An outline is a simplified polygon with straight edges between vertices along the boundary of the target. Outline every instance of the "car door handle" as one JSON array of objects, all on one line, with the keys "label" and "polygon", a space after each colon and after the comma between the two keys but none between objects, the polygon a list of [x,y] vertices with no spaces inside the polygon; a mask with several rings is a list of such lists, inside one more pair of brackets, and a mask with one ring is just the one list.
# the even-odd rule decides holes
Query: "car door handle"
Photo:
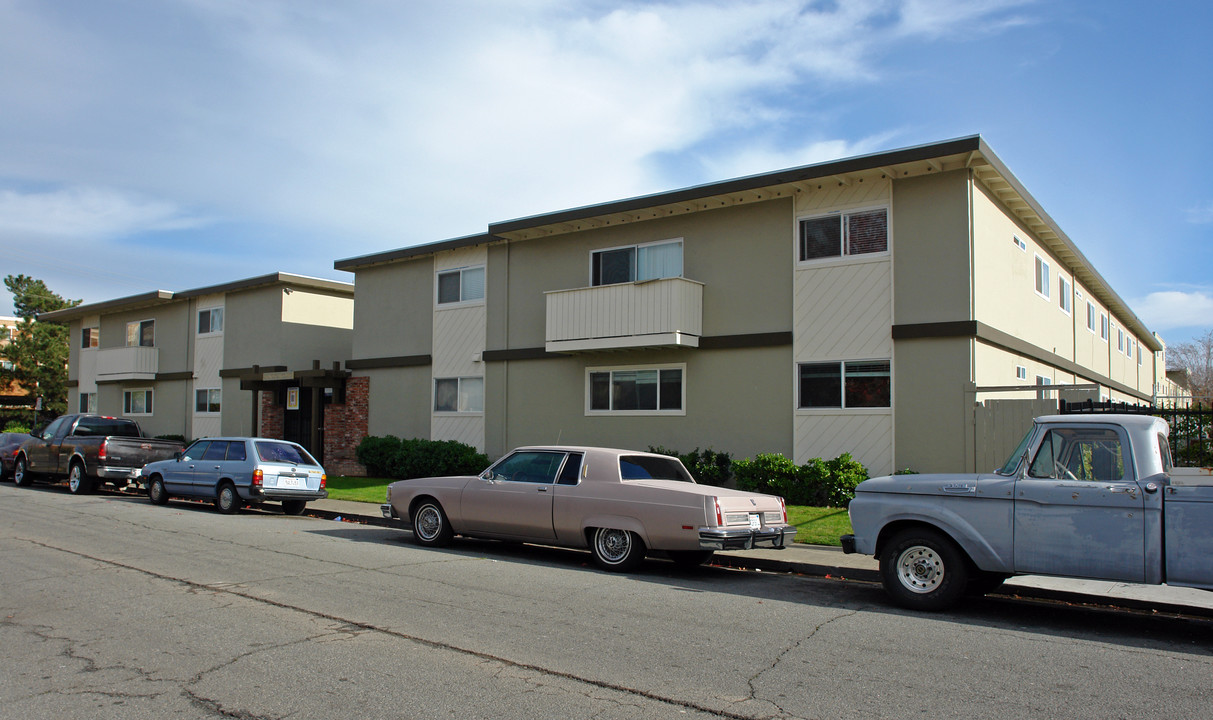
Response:
[{"label": "car door handle", "polygon": [[537,488],[537,492],[543,493],[547,493],[549,489],[545,486],[540,486]]}]

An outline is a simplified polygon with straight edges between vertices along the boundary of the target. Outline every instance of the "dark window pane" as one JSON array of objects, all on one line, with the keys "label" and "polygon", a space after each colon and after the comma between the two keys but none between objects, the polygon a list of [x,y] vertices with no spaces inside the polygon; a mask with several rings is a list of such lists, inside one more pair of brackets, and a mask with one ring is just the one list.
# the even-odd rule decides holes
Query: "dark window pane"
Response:
[{"label": "dark window pane", "polygon": [[221,441],[216,441],[212,443],[203,456],[202,460],[224,460],[226,456],[228,443]]},{"label": "dark window pane", "polygon": [[660,410],[682,410],[682,371],[678,369],[660,371]]},{"label": "dark window pane", "polygon": [[583,457],[583,453],[570,453],[565,462],[557,482],[562,485],[577,485],[579,481],[581,468]]},{"label": "dark window pane", "polygon": [[689,474],[677,459],[667,457],[645,456],[624,456],[619,459],[621,478],[625,480],[659,479],[689,482],[694,482]]},{"label": "dark window pane", "polygon": [[888,248],[887,227],[887,211],[882,209],[875,211],[854,214],[847,216],[848,230],[848,254],[853,255],[871,253],[885,252]]},{"label": "dark window pane", "polygon": [[436,380],[435,398],[435,411],[456,412],[458,409],[458,380],[454,378],[449,379],[440,379]]},{"label": "dark window pane", "polygon": [[143,321],[140,326],[140,346],[149,347],[154,347],[154,321]]},{"label": "dark window pane", "polygon": [[610,385],[610,373],[604,372],[596,372],[590,374],[590,406],[591,410],[610,410],[610,396],[611,392]]},{"label": "dark window pane", "polygon": [[841,363],[818,363],[814,364],[801,364],[799,370],[799,408],[812,408],[816,407],[835,408],[841,407]]},{"label": "dark window pane", "polygon": [[198,333],[203,334],[211,332],[211,315],[210,311],[201,311],[198,316]]},{"label": "dark window pane", "polygon": [[888,361],[882,362],[852,362],[846,364],[845,394],[847,407],[890,407],[890,366]]},{"label": "dark window pane", "polygon": [[227,460],[240,461],[244,461],[247,457],[245,443],[241,441],[237,441],[229,443],[229,446],[226,457]]},{"label": "dark window pane", "polygon": [[802,220],[800,224],[800,261],[822,258],[835,257],[841,256],[841,223],[839,215]]},{"label": "dark window pane", "polygon": [[593,269],[592,286],[605,285],[631,282],[635,280],[635,248],[624,248],[622,249],[597,252],[593,254]]},{"label": "dark window pane", "polygon": [[636,371],[636,385],[637,409],[644,410],[655,410],[659,407],[657,402],[659,373],[654,370]]},{"label": "dark window pane", "polygon": [[612,409],[617,411],[638,409],[637,371],[617,371],[612,374]]},{"label": "dark window pane", "polygon": [[196,460],[201,459],[206,452],[212,442],[209,441],[198,441],[187,448],[183,453],[182,458],[187,460],[191,459]]},{"label": "dark window pane", "polygon": [[458,271],[453,272],[443,273],[438,275],[438,303],[440,304],[460,302],[460,275]]}]

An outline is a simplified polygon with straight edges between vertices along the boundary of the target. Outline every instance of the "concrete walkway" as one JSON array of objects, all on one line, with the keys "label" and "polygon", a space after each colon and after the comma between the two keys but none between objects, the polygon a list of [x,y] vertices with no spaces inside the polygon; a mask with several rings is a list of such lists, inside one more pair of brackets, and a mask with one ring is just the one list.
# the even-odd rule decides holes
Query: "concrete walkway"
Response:
[{"label": "concrete walkway", "polygon": [[[1213,617],[1213,592],[1198,589],[1040,576],[1018,576],[1010,579],[995,594],[1104,605],[1140,610]],[[868,556],[843,553],[839,547],[795,544],[783,550],[762,549],[747,551],[717,552],[712,563],[731,567],[873,582],[880,582],[877,560]],[[308,503],[307,513],[317,517],[393,527],[402,525],[383,519],[378,504],[327,499]]]}]

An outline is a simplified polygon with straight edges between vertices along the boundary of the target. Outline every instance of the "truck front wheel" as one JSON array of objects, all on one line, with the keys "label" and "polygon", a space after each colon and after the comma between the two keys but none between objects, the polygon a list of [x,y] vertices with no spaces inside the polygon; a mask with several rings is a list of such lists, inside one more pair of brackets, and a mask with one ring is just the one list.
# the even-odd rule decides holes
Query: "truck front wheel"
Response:
[{"label": "truck front wheel", "polygon": [[93,480],[85,474],[84,466],[79,462],[73,462],[69,468],[68,481],[69,490],[74,494],[82,495],[90,493],[93,489]]},{"label": "truck front wheel", "polygon": [[15,461],[13,477],[15,485],[20,486],[28,486],[32,484],[32,479],[26,460],[24,456],[19,456]]},{"label": "truck front wheel", "polygon": [[881,556],[880,565],[883,586],[897,604],[909,609],[923,611],[940,611],[954,605],[966,591],[969,577],[968,564],[963,553],[950,538],[932,528],[920,527],[899,531],[887,544]]}]

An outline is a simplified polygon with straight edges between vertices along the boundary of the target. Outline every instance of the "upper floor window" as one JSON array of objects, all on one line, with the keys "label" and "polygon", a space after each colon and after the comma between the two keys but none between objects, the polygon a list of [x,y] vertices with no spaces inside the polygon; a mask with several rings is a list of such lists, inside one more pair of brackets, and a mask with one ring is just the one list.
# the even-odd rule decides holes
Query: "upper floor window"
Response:
[{"label": "upper floor window", "polygon": [[224,308],[215,308],[203,309],[198,312],[198,334],[215,334],[223,332],[223,320]]},{"label": "upper floor window", "polygon": [[1017,236],[1013,236],[1013,241],[1016,246],[1022,251],[1026,251],[1027,247],[1025,242]]},{"label": "upper floor window", "polygon": [[1093,334],[1096,330],[1096,314],[1095,307],[1092,302],[1087,301],[1087,327]]},{"label": "upper floor window", "polygon": [[1134,352],[1134,348],[1136,341],[1130,338],[1125,347],[1126,356],[1130,359],[1132,359]]},{"label": "upper floor window", "polygon": [[683,276],[683,240],[672,240],[648,244],[600,250],[591,253],[591,286],[598,286]]},{"label": "upper floor window", "polygon": [[1123,352],[1124,350],[1124,334],[1123,329],[1117,328],[1117,350]]},{"label": "upper floor window", "polygon": [[1070,282],[1067,278],[1059,276],[1059,302],[1061,310],[1067,314],[1071,314],[1072,300],[1072,287]]},{"label": "upper floor window", "polygon": [[458,377],[454,378],[435,378],[434,408],[435,412],[465,413],[484,412],[484,382],[482,377]]},{"label": "upper floor window", "polygon": [[856,255],[888,252],[888,213],[886,208],[866,210],[801,219],[799,225],[799,260],[806,261]]},{"label": "upper floor window", "polygon": [[81,332],[81,349],[97,348],[99,344],[99,328],[83,328]]},{"label": "upper floor window", "polygon": [[147,320],[127,323],[126,334],[126,347],[132,347],[140,346],[145,347],[154,347],[154,320]]},{"label": "upper floor window", "polygon": [[815,363],[803,363],[799,365],[799,408],[891,408],[891,383],[890,360]]},{"label": "upper floor window", "polygon": [[680,414],[684,412],[684,367],[647,368],[591,369],[588,374],[588,410],[592,412],[631,413],[657,413],[668,412]]},{"label": "upper floor window", "polygon": [[1050,296],[1050,268],[1048,263],[1038,255],[1035,258],[1035,292],[1047,300]]},{"label": "upper floor window", "polygon": [[97,393],[80,393],[78,411],[82,413],[89,413],[93,414],[97,413]]},{"label": "upper floor window", "polygon": [[437,303],[441,305],[479,301],[485,299],[485,267],[482,265],[439,272],[437,276]]},{"label": "upper floor window", "polygon": [[1101,323],[1100,329],[1101,339],[1108,342],[1109,336],[1109,320],[1107,314],[1101,313],[1100,317]]}]

